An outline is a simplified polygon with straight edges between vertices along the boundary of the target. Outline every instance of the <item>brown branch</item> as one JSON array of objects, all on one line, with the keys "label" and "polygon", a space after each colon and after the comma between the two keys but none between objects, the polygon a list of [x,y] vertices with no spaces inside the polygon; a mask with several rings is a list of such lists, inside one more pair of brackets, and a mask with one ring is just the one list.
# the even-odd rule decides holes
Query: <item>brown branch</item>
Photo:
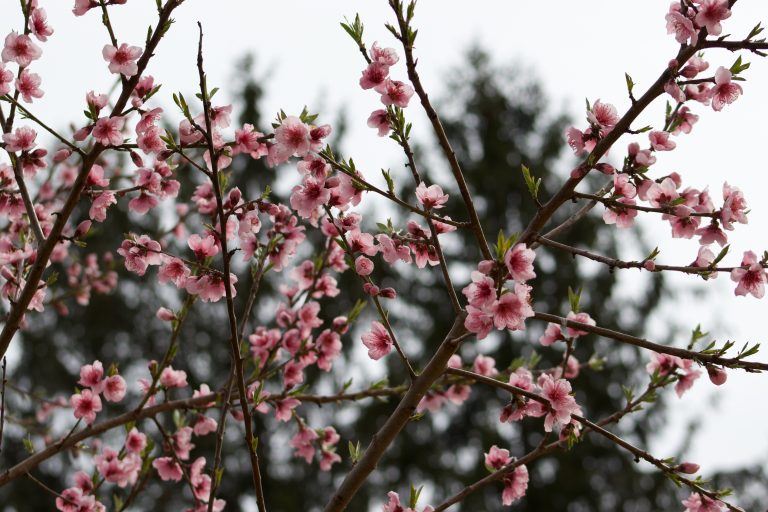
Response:
[{"label": "brown branch", "polygon": [[475,209],[471,194],[464,178],[463,172],[446,134],[439,117],[432,105],[422,84],[416,68],[416,60],[413,54],[413,41],[410,36],[411,30],[409,23],[404,17],[401,0],[388,0],[396,15],[400,31],[399,38],[403,46],[408,76],[432,125],[434,131],[443,152],[449,163],[451,170],[460,192],[471,222],[471,228],[484,258],[488,260],[493,259],[478,215]]},{"label": "brown branch", "polygon": [[[204,110],[205,126],[204,134],[207,144],[210,158],[211,180],[217,206],[216,211],[218,218],[220,230],[218,238],[222,251],[224,285],[229,323],[231,358],[240,399],[239,401],[244,418],[245,434],[245,441],[249,456],[252,472],[253,483],[258,507],[260,512],[266,512],[266,507],[258,458],[256,451],[253,429],[253,421],[248,405],[242,357],[240,351],[240,344],[230,276],[230,261],[231,255],[228,250],[226,233],[227,219],[223,206],[222,191],[219,182],[218,155],[213,138],[210,101],[203,64],[203,32],[202,25],[198,21],[199,33],[199,39],[197,57],[197,67]],[[209,502],[209,511],[214,501],[215,497],[212,493]],[[229,403],[229,397],[225,397],[224,403]]]},{"label": "brown branch", "polygon": [[466,314],[462,312],[455,320],[452,327],[436,352],[421,374],[412,381],[405,395],[401,400],[397,407],[384,424],[372,438],[362,457],[346,476],[344,480],[325,507],[324,512],[338,512],[346,509],[350,502],[369,476],[375,469],[379,461],[395,438],[408,422],[415,412],[418,404],[430,387],[443,373],[450,357],[454,354],[460,343],[459,338],[466,333],[464,322]]},{"label": "brown branch", "polygon": [[573,321],[562,317],[545,313],[536,312],[533,318],[578,329],[627,344],[666,354],[696,361],[703,364],[713,364],[736,369],[740,368],[750,372],[757,372],[768,371],[768,363],[744,361],[738,358],[726,358],[719,355],[699,352],[658,344],[647,340],[609,329]]}]

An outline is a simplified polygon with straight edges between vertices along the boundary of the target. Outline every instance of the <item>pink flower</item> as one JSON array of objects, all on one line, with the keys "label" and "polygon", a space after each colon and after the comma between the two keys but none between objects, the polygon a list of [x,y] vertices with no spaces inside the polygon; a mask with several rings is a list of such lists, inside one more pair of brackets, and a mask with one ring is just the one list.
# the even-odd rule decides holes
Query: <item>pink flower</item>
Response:
[{"label": "pink flower", "polygon": [[82,419],[89,425],[95,421],[96,413],[102,410],[102,402],[98,395],[93,393],[90,389],[83,389],[80,393],[71,395],[70,404],[74,411],[75,418]]},{"label": "pink flower", "polygon": [[389,72],[389,65],[380,62],[372,61],[362,73],[359,83],[362,89],[370,89],[379,86],[388,78]]},{"label": "pink flower", "polygon": [[110,402],[118,402],[122,400],[126,393],[126,382],[120,375],[114,375],[109,377],[105,380],[103,393],[106,400]]},{"label": "pink flower", "polygon": [[164,481],[172,480],[177,482],[181,480],[183,476],[182,468],[178,465],[172,457],[159,457],[152,462],[152,466],[156,469],[161,479]]},{"label": "pink flower", "polygon": [[524,464],[517,467],[503,478],[504,488],[502,495],[502,504],[506,506],[510,506],[516,501],[525,496],[529,480],[529,476],[527,468]]},{"label": "pink flower", "polygon": [[78,384],[89,388],[96,393],[101,393],[104,387],[103,377],[104,371],[102,363],[98,360],[97,360],[92,364],[83,365],[80,370],[80,378]]},{"label": "pink flower", "polygon": [[45,9],[36,6],[29,17],[29,28],[39,41],[45,42],[54,32],[47,22],[47,15]]},{"label": "pink flower", "polygon": [[722,27],[720,21],[727,19],[731,16],[728,0],[703,0],[698,7],[698,11],[694,19],[697,24],[706,28],[709,34],[715,36],[720,35],[722,31]]},{"label": "pink flower", "polygon": [[104,45],[102,52],[103,58],[109,62],[109,71],[115,74],[122,74],[127,77],[132,77],[138,73],[137,59],[142,55],[143,51],[140,47],[132,46],[122,43],[119,48],[111,45]]},{"label": "pink flower", "polygon": [[725,510],[725,506],[722,502],[714,500],[704,495],[696,493],[692,493],[687,499],[682,501],[682,504],[686,506],[686,512],[718,512]]},{"label": "pink flower", "polygon": [[34,98],[39,98],[43,97],[44,93],[40,88],[41,80],[40,76],[38,74],[30,72],[28,69],[24,69],[20,74],[16,81],[16,89],[21,95],[24,101],[28,103],[32,103]]},{"label": "pink flower", "polygon": [[140,276],[144,275],[149,265],[158,265],[162,263],[161,248],[159,243],[151,239],[146,235],[142,235],[134,240],[124,240],[117,252],[125,258],[125,263],[126,269]]},{"label": "pink flower", "polygon": [[490,449],[488,453],[485,454],[485,466],[490,471],[496,471],[510,463],[512,459],[508,450],[499,448],[494,444]]},{"label": "pink flower", "polygon": [[371,60],[388,66],[391,66],[397,63],[399,59],[395,49],[391,48],[380,48],[376,40],[372,45],[370,49]]},{"label": "pink flower", "polygon": [[533,262],[535,258],[535,252],[527,248],[527,244],[517,244],[505,254],[504,260],[511,277],[516,281],[522,283],[536,277],[533,267]]},{"label": "pink flower", "polygon": [[544,346],[550,346],[557,341],[563,341],[566,339],[562,332],[560,325],[549,323],[544,333],[539,339],[540,344]]},{"label": "pink flower", "polygon": [[494,302],[491,307],[494,324],[497,329],[525,330],[524,319],[533,316],[534,312],[530,305],[530,287],[519,283],[515,283],[514,292],[507,293],[501,296],[499,300]]},{"label": "pink flower", "polygon": [[720,217],[724,228],[728,230],[732,230],[734,221],[744,224],[748,223],[748,219],[745,212],[748,208],[746,200],[741,190],[736,187],[732,187],[726,182],[723,186],[723,194],[724,202]]},{"label": "pink flower", "polygon": [[466,306],[467,315],[464,324],[468,331],[476,333],[477,339],[481,340],[485,338],[493,327],[494,323],[492,315],[484,308],[478,308],[471,305]]},{"label": "pink flower", "polygon": [[715,86],[711,89],[710,94],[712,102],[712,108],[716,111],[720,111],[727,104],[731,104],[743,93],[743,89],[738,83],[732,82],[732,75],[729,70],[721,66],[715,73]]},{"label": "pink flower", "polygon": [[592,125],[598,128],[601,136],[605,136],[609,133],[619,120],[619,117],[616,108],[612,105],[607,103],[603,103],[598,99],[592,106],[591,110],[587,112],[587,119]]},{"label": "pink flower", "polygon": [[310,131],[308,126],[297,117],[293,116],[288,116],[282,122],[280,126],[275,129],[275,144],[269,147],[268,164],[273,166],[286,161],[293,155],[303,157],[309,152],[311,144]]},{"label": "pink flower", "polygon": [[663,131],[651,131],[649,134],[649,138],[652,148],[657,151],[669,151],[675,149],[676,145],[674,141],[669,140],[670,133]]},{"label": "pink flower", "polygon": [[[595,326],[596,324],[595,320],[591,318],[589,314],[585,312],[574,313],[572,310],[567,316],[567,320],[573,321],[588,325]],[[568,337],[574,338],[588,334],[588,332],[575,328],[567,327],[567,331]]]},{"label": "pink flower", "polygon": [[285,398],[287,399],[276,401],[275,404],[275,418],[279,421],[288,422],[292,417],[292,410],[296,408],[300,403],[297,399],[293,398]]},{"label": "pink flower", "polygon": [[745,251],[743,257],[741,264],[741,268],[736,268],[731,271],[731,280],[738,283],[735,291],[735,295],[745,296],[750,293],[756,298],[762,298],[764,294],[764,289],[767,278],[765,270],[753,251]]},{"label": "pink flower", "polygon": [[94,0],[75,0],[75,4],[72,11],[75,16],[82,16],[89,10],[94,7],[98,6],[98,3]]},{"label": "pink flower", "polygon": [[383,137],[387,135],[391,128],[388,115],[386,109],[379,109],[372,112],[367,120],[367,124],[370,128],[374,128],[378,130],[378,136]]},{"label": "pink flower", "polygon": [[123,141],[123,136],[121,132],[124,125],[124,121],[122,117],[106,117],[104,118],[99,118],[95,123],[92,134],[95,139],[104,146],[119,146]]},{"label": "pink flower", "polygon": [[554,427],[567,425],[571,420],[571,414],[579,414],[581,411],[574,398],[571,394],[572,389],[570,384],[567,380],[561,379],[556,380],[548,374],[542,374],[538,382],[541,389],[541,395],[549,400],[550,408],[545,417],[544,425],[545,431],[551,432]]},{"label": "pink flower", "polygon": [[681,44],[687,44],[690,39],[690,44],[695,45],[698,39],[698,32],[690,19],[682,14],[679,10],[679,4],[672,4],[678,9],[670,9],[670,11],[665,18],[667,22],[666,28],[668,34],[675,34],[676,41]]},{"label": "pink flower", "polygon": [[188,386],[186,372],[182,370],[174,370],[172,366],[164,367],[159,380],[159,384],[167,388],[182,388]]},{"label": "pink flower", "polygon": [[7,133],[3,134],[3,140],[6,144],[5,150],[9,152],[28,151],[35,147],[35,141],[37,134],[35,130],[27,127],[19,127],[12,133]]},{"label": "pink flower", "polygon": [[410,99],[414,93],[414,89],[409,85],[401,81],[387,79],[374,89],[381,94],[381,100],[383,104],[387,106],[394,105],[401,108],[407,107]]},{"label": "pink flower", "polygon": [[494,280],[490,277],[478,271],[471,272],[472,283],[463,289],[462,293],[466,296],[469,303],[477,308],[482,308],[491,305],[496,298],[496,290]]},{"label": "pink flower", "polygon": [[447,194],[444,194],[442,189],[439,185],[435,184],[428,187],[422,182],[416,187],[416,196],[420,203],[428,210],[433,208],[438,209],[443,208],[449,197]]},{"label": "pink flower", "polygon": [[678,186],[672,178],[667,177],[660,183],[653,182],[647,190],[646,195],[647,199],[652,206],[658,208],[662,208],[666,207],[680,196],[676,189]]},{"label": "pink flower", "polygon": [[210,417],[204,415],[200,415],[194,425],[193,431],[196,436],[204,436],[216,431],[218,425],[216,420]]},{"label": "pink flower", "polygon": [[13,81],[15,75],[11,70],[6,68],[3,62],[0,62],[0,95],[4,95],[10,93],[11,89],[11,84]]},{"label": "pink flower", "polygon": [[301,428],[297,434],[291,439],[290,444],[294,449],[294,456],[305,459],[306,463],[311,463],[315,453],[315,448],[314,443],[319,437],[317,433],[312,429],[306,428]]},{"label": "pink flower", "polygon": [[495,367],[495,360],[491,357],[484,356],[479,353],[473,363],[473,372],[489,377],[495,377],[498,373]]},{"label": "pink flower", "polygon": [[125,444],[125,448],[129,453],[133,453],[140,454],[144,449],[147,445],[147,440],[146,435],[138,431],[137,427],[133,427],[129,432],[126,438]]},{"label": "pink flower", "polygon": [[684,393],[692,387],[694,383],[700,376],[701,372],[693,367],[693,362],[690,360],[682,360],[682,364],[677,373],[678,377],[678,380],[675,386],[675,391],[678,397],[682,397]]},{"label": "pink flower", "polygon": [[39,58],[43,51],[33,42],[29,36],[13,31],[5,37],[5,45],[0,56],[4,62],[13,61],[23,68],[28,66],[33,61]]},{"label": "pink flower", "polygon": [[699,120],[699,116],[691,113],[687,106],[682,106],[678,111],[675,117],[673,134],[677,135],[681,132],[687,134],[691,132],[693,125]]},{"label": "pink flower", "polygon": [[213,235],[208,235],[204,238],[196,234],[192,234],[188,240],[188,245],[195,254],[198,259],[202,260],[208,257],[214,256],[219,253],[219,248],[216,239]]},{"label": "pink flower", "polygon": [[235,130],[235,145],[233,148],[233,154],[245,153],[249,153],[252,158],[259,158],[268,154],[267,144],[258,140],[265,135],[254,130],[254,125],[245,123],[242,129]]},{"label": "pink flower", "polygon": [[118,202],[113,191],[109,190],[105,190],[93,199],[91,207],[89,210],[89,216],[90,218],[99,222],[103,222],[106,218],[106,211],[109,206]]},{"label": "pink flower", "polygon": [[372,322],[371,330],[362,335],[363,344],[368,348],[368,354],[371,359],[377,360],[388,354],[392,348],[393,342],[383,324],[377,321]]},{"label": "pink flower", "polygon": [[310,218],[315,210],[320,206],[327,203],[330,198],[330,190],[325,187],[325,180],[316,178],[311,175],[306,175],[301,186],[295,186],[291,195],[290,200],[291,205],[302,218]]}]

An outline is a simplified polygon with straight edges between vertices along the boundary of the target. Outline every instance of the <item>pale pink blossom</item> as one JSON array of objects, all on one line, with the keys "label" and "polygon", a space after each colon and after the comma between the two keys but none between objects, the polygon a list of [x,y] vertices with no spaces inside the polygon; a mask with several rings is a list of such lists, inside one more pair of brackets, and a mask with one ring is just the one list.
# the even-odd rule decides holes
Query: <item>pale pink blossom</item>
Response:
[{"label": "pale pink blossom", "polygon": [[665,18],[667,22],[666,28],[668,34],[675,34],[676,41],[681,44],[687,44],[690,40],[690,44],[695,45],[698,39],[698,30],[694,27],[693,22],[679,11],[679,3],[672,3],[678,9],[671,9]]},{"label": "pale pink blossom", "polygon": [[731,272],[731,280],[738,283],[735,291],[735,295],[740,296],[752,295],[756,298],[762,298],[764,295],[764,290],[767,277],[766,272],[756,254],[752,251],[745,251],[740,268],[734,268]]},{"label": "pale pink blossom", "polygon": [[35,130],[27,127],[20,127],[15,129],[13,133],[4,133],[2,137],[6,145],[5,148],[7,152],[30,151],[35,147],[35,141],[37,134]]},{"label": "pale pink blossom", "polygon": [[395,49],[391,48],[380,48],[377,41],[375,41],[370,48],[370,52],[371,60],[388,66],[391,66],[395,64],[399,61],[399,57],[397,54]]},{"label": "pale pink blossom", "polygon": [[467,298],[469,304],[478,308],[482,308],[491,305],[496,298],[496,289],[494,280],[490,277],[478,271],[473,271],[471,274],[472,282],[461,291]]},{"label": "pale pink blossom", "polygon": [[495,377],[498,373],[495,367],[495,361],[492,357],[488,357],[478,353],[473,363],[473,370],[475,373],[489,377]]},{"label": "pale pink blossom", "polygon": [[525,496],[529,480],[529,476],[527,468],[525,465],[520,465],[511,472],[506,475],[503,480],[504,485],[504,489],[502,493],[502,504],[505,506],[510,506],[516,501]]},{"label": "pale pink blossom", "polygon": [[301,218],[310,218],[315,210],[320,206],[328,202],[330,198],[330,190],[326,188],[324,179],[318,179],[310,175],[306,175],[303,180],[302,185],[294,187],[290,199],[291,207],[295,209]]},{"label": "pale pink blossom", "polygon": [[554,427],[567,425],[571,420],[571,414],[580,414],[581,411],[574,398],[571,394],[571,384],[567,380],[561,379],[555,379],[547,374],[542,374],[538,382],[541,389],[541,395],[549,401],[550,408],[545,417],[544,426],[545,431],[551,432]]},{"label": "pale pink blossom", "polygon": [[662,131],[651,131],[649,134],[650,143],[653,149],[657,151],[669,151],[674,150],[676,146],[675,142],[669,139],[670,135],[668,132]]},{"label": "pale pink blossom", "polygon": [[705,27],[710,35],[717,36],[721,34],[722,30],[721,21],[727,19],[731,16],[728,0],[703,0],[698,7],[698,11],[694,19],[698,26]]},{"label": "pale pink blossom", "polygon": [[284,162],[294,155],[301,157],[305,156],[309,152],[311,145],[310,131],[308,126],[297,117],[293,116],[287,116],[282,122],[280,126],[275,129],[275,144],[269,147],[268,161],[269,165],[273,166]]},{"label": "pale pink blossom", "polygon": [[83,365],[80,370],[80,378],[77,384],[90,388],[94,392],[98,394],[101,393],[104,388],[104,383],[103,379],[104,375],[104,369],[101,361],[97,360],[90,364]]},{"label": "pale pink blossom", "polygon": [[471,305],[466,306],[467,315],[464,324],[468,331],[475,333],[478,340],[485,339],[494,326],[494,319],[490,312],[483,308],[478,308]]},{"label": "pale pink blossom", "polygon": [[368,348],[368,354],[371,359],[377,360],[385,356],[391,351],[393,343],[391,338],[384,325],[377,321],[372,321],[371,330],[362,335],[363,344]]},{"label": "pale pink blossom", "polygon": [[694,492],[686,499],[681,502],[686,508],[685,512],[719,512],[726,509],[725,505],[720,501],[714,500],[704,495]]},{"label": "pale pink blossom", "polygon": [[379,109],[372,112],[367,120],[367,124],[370,128],[374,128],[378,130],[378,136],[383,137],[387,135],[391,128],[387,111],[384,109]]},{"label": "pale pink blossom", "polygon": [[725,105],[733,103],[743,92],[742,87],[737,83],[732,81],[732,75],[729,70],[721,66],[715,73],[715,86],[711,89],[710,94],[712,102],[712,108],[716,111],[720,111]]},{"label": "pale pink blossom", "polygon": [[159,384],[167,388],[182,388],[188,386],[186,372],[182,370],[174,370],[172,366],[165,367],[160,375]]},{"label": "pale pink blossom", "polygon": [[533,266],[533,262],[535,258],[535,252],[527,247],[523,242],[522,244],[517,244],[508,251],[505,255],[504,260],[508,271],[513,280],[523,283],[536,277]]},{"label": "pale pink blossom", "polygon": [[6,68],[4,63],[0,61],[0,95],[10,94],[11,89],[11,85],[14,79],[14,74],[12,70]]},{"label": "pale pink blossom", "polygon": [[15,83],[16,90],[21,94],[23,100],[28,103],[32,103],[34,98],[43,98],[44,92],[39,88],[42,81],[39,75],[31,72],[27,69],[24,69],[20,74]]},{"label": "pale pink blossom", "polygon": [[603,103],[598,99],[592,106],[591,110],[587,111],[587,118],[591,125],[599,129],[599,133],[603,137],[609,133],[620,119],[616,108],[611,104]]},{"label": "pale pink blossom", "polygon": [[147,445],[147,440],[146,435],[138,431],[137,427],[133,427],[129,432],[126,438],[125,444],[125,448],[129,453],[133,453],[140,454],[144,449]]},{"label": "pale pink blossom", "polygon": [[416,195],[418,200],[426,210],[443,208],[449,198],[448,194],[444,194],[442,188],[436,184],[431,185],[428,187],[422,182],[416,187]]},{"label": "pale pink blossom", "polygon": [[213,235],[208,235],[204,238],[197,234],[192,234],[188,240],[188,246],[195,254],[197,258],[201,260],[214,256],[219,253],[219,248],[216,239]]},{"label": "pale pink blossom", "polygon": [[[589,314],[585,312],[581,312],[577,313],[570,311],[567,316],[567,320],[573,321],[592,326],[596,325],[595,319],[594,321]],[[589,333],[578,328],[567,327],[567,331],[568,337],[575,338],[588,334]]]},{"label": "pale pink blossom", "polygon": [[490,309],[493,316],[494,325],[498,329],[521,330],[525,330],[525,326],[524,322],[526,318],[533,316],[534,312],[530,305],[530,293],[531,287],[520,283],[515,283],[514,291],[501,296],[501,298],[493,303]]},{"label": "pale pink blossom", "polygon": [[102,52],[102,56],[109,64],[109,71],[115,74],[121,74],[127,77],[132,77],[138,73],[138,68],[137,61],[144,51],[138,46],[130,46],[126,43],[122,43],[119,48],[108,44],[103,47]]},{"label": "pale pink blossom", "polygon": [[409,85],[401,81],[387,79],[374,89],[381,94],[381,100],[384,105],[388,106],[393,105],[402,108],[407,107],[410,99],[414,93],[414,89]]},{"label": "pale pink blossom", "polygon": [[275,418],[279,421],[288,422],[292,417],[292,411],[301,403],[294,398],[287,398],[283,400],[279,400],[275,401]]},{"label": "pale pink blossom", "polygon": [[32,40],[28,35],[22,34],[13,31],[5,37],[5,44],[0,56],[4,62],[14,61],[22,68],[27,67],[33,61],[37,59],[42,55],[42,51]]},{"label": "pale pink blossom", "polygon": [[124,379],[118,375],[113,375],[106,378],[104,383],[104,387],[103,391],[105,399],[110,402],[118,402],[122,400],[126,393],[126,384]]},{"label": "pale pink blossom", "polygon": [[389,65],[381,62],[372,61],[362,73],[359,83],[362,89],[370,89],[381,85],[388,78],[389,72]]},{"label": "pale pink blossom", "polygon": [[31,31],[39,41],[44,42],[54,33],[53,29],[48,25],[47,16],[45,9],[36,6],[29,17],[29,21],[28,25]]},{"label": "pale pink blossom", "polygon": [[124,125],[124,119],[121,117],[104,117],[97,120],[93,128],[92,134],[96,141],[105,146],[119,146],[123,141],[122,129]]},{"label": "pale pink blossom", "polygon": [[721,212],[720,219],[724,228],[728,230],[733,230],[733,222],[738,222],[744,224],[748,223],[748,219],[746,213],[748,206],[742,191],[739,188],[730,186],[726,181],[723,186],[723,193],[724,203]]},{"label": "pale pink blossom", "polygon": [[171,480],[177,482],[183,478],[183,472],[181,467],[175,461],[172,457],[159,457],[152,462],[152,466],[157,470],[158,474],[163,481]]}]

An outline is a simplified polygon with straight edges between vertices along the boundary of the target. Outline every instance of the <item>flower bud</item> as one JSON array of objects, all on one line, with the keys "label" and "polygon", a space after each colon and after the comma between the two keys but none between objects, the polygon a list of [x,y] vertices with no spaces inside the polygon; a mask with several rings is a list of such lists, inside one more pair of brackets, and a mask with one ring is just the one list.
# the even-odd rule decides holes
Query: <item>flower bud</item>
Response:
[{"label": "flower bud", "polygon": [[727,373],[723,368],[719,368],[714,366],[707,366],[706,368],[711,382],[716,385],[719,386],[725,383],[727,379]]},{"label": "flower bud", "polygon": [[694,463],[689,462],[685,462],[680,464],[674,468],[676,472],[681,473],[690,474],[694,474],[698,472],[700,467],[699,465]]}]

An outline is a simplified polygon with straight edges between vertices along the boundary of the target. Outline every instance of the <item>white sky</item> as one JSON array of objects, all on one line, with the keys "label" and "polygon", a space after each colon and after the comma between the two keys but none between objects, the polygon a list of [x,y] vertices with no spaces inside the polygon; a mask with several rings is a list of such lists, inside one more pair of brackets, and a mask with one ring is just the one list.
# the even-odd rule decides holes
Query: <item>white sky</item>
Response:
[{"label": "white sky", "polygon": [[[362,169],[378,170],[402,159],[387,139],[380,139],[364,124],[370,111],[379,107],[377,95],[356,86],[363,64],[356,47],[337,23],[359,11],[366,25],[365,41],[397,46],[382,24],[393,19],[385,0],[318,2],[284,0],[269,3],[240,0],[189,0],[179,9],[175,23],[148,70],[164,86],[157,98],[170,110],[170,93],[180,91],[191,97],[196,90],[196,20],[204,22],[208,85],[222,87],[217,100],[224,103],[239,84],[232,83],[233,65],[246,51],[257,54],[258,76],[268,75],[266,100],[261,104],[267,115],[280,109],[297,114],[305,103],[326,122],[333,122],[340,107],[347,109],[350,123],[346,149]],[[495,2],[477,0],[472,3],[420,0],[415,22],[419,29],[416,52],[426,90],[442,94],[442,76],[458,62],[467,46],[476,41],[491,51],[496,63],[518,62],[537,73],[553,101],[553,110],[567,109],[583,128],[584,97],[614,103],[621,113],[628,105],[623,73],[628,72],[636,82],[636,94],[654,81],[678,47],[666,33],[664,17],[670,1],[584,0],[577,2]],[[720,113],[699,105],[691,105],[700,118],[691,135],[678,138],[678,150],[659,156],[656,173],[680,172],[685,184],[702,188],[708,184],[717,203],[723,181],[742,187],[752,208],[750,224],[729,235],[733,250],[725,263],[738,263],[744,249],[761,253],[768,244],[768,205],[758,197],[767,184],[765,158],[768,76],[768,63],[753,55],[744,56],[755,65],[745,73],[744,96]],[[768,460],[768,423],[765,410],[766,377],[730,371],[727,385],[716,392],[705,375],[671,415],[668,431],[653,444],[658,456],[673,454],[685,435],[683,428],[689,418],[703,413],[707,420],[688,457],[706,470]],[[81,118],[86,91],[106,92],[113,81],[100,54],[108,39],[96,12],[77,19],[70,12],[73,1],[41,1],[56,31],[35,71],[42,75],[46,96],[31,109],[56,127]],[[767,304],[752,298],[734,298],[732,284],[725,275],[707,286],[711,293],[668,305],[662,324],[669,319],[691,327],[700,322],[720,340],[761,341]],[[153,17],[154,0],[134,0],[111,10],[119,41],[141,46]],[[648,238],[663,250],[659,262],[684,265],[693,260],[699,245],[694,241],[670,240],[668,225],[655,217],[648,222]],[[739,0],[730,19],[724,23],[725,31],[743,38],[758,21],[768,22],[768,4],[763,0]],[[427,122],[417,107],[408,109],[418,137],[428,141]],[[719,65],[729,66],[736,57],[722,50],[707,53],[713,71]],[[661,122],[664,101],[655,104],[635,127]],[[674,280],[680,287],[702,281],[682,277]],[[405,79],[405,68],[401,62],[392,73]],[[716,394],[720,405],[713,409],[709,402]],[[650,332],[664,332],[664,325],[657,325]],[[627,254],[628,259],[643,258],[642,254]],[[11,28],[4,19],[2,31]],[[614,152],[621,154],[622,141]],[[768,361],[768,351],[759,358]]]}]

